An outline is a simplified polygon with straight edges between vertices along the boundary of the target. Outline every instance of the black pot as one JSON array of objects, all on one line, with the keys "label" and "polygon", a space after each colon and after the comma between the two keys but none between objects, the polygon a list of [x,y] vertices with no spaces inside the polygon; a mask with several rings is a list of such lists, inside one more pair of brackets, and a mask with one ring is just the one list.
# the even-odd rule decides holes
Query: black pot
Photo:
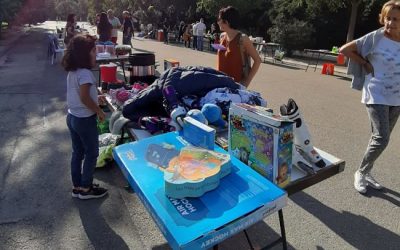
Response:
[{"label": "black pot", "polygon": [[129,56],[129,61],[132,67],[133,66],[154,66],[155,64],[155,54],[151,53],[134,53]]}]

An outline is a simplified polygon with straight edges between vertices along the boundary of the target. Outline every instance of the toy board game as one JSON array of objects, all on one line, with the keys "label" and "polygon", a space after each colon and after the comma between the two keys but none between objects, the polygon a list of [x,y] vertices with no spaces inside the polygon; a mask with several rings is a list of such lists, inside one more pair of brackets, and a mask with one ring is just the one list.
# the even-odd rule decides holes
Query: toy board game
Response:
[{"label": "toy board game", "polygon": [[[160,170],[164,172],[164,177],[165,191],[166,195],[173,198],[198,197],[211,190],[215,189],[219,185],[220,179],[231,173],[231,163],[229,153],[219,153],[201,148],[197,148],[189,146],[185,146],[179,150],[175,149],[179,153],[170,159],[167,166],[161,166]],[[155,157],[160,157],[166,148],[162,147],[155,151],[153,151],[157,144],[150,144],[148,148],[152,155],[152,157],[145,160],[151,161]],[[166,160],[167,157],[162,157]]]},{"label": "toy board game", "polygon": [[[158,158],[146,157],[147,148],[152,144],[160,146],[171,145],[175,148],[182,148],[190,145],[176,132],[172,132],[114,147],[113,154],[115,160],[130,184],[140,198],[173,249],[207,249],[223,241],[284,207],[287,202],[287,196],[284,191],[235,158],[231,156],[231,173],[220,179],[218,187],[197,198],[188,198],[178,199],[169,197],[165,194],[164,179],[164,173],[159,166],[164,166],[166,158]],[[223,154],[228,153],[215,144],[215,152]],[[163,155],[176,156],[176,151],[170,150]]]},{"label": "toy board game", "polygon": [[290,183],[291,172],[292,168],[293,138],[293,122],[282,118],[269,112],[264,110],[265,107],[252,106],[247,104],[240,103],[231,105],[229,115],[229,133],[228,138],[230,154],[239,159],[244,163],[271,181],[283,187]]}]

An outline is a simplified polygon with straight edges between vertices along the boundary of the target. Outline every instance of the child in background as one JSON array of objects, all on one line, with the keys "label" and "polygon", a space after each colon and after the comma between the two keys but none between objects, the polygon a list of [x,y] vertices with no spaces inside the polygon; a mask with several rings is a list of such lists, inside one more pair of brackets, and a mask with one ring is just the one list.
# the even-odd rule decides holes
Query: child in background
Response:
[{"label": "child in background", "polygon": [[77,198],[84,199],[100,198],[107,194],[107,190],[93,183],[93,176],[99,151],[97,124],[96,117],[100,121],[104,121],[105,115],[98,105],[100,99],[97,94],[96,83],[91,70],[96,64],[96,56],[95,39],[90,36],[75,36],[69,43],[62,62],[64,69],[68,71],[67,82],[67,102],[68,106],[67,125],[70,131],[72,143],[71,175],[73,184],[72,196]]}]

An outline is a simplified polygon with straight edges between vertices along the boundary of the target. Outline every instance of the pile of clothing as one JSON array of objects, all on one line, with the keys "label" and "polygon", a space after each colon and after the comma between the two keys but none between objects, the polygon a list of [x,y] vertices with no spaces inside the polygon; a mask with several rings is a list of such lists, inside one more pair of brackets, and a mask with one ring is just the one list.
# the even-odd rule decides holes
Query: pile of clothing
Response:
[{"label": "pile of clothing", "polygon": [[[266,106],[266,102],[259,93],[247,90],[241,85],[237,83],[230,77],[221,72],[211,68],[190,66],[188,67],[175,67],[166,71],[152,84],[125,102],[122,111],[123,116],[134,122],[139,123],[145,116],[147,121],[149,116],[154,120],[166,123],[171,115],[163,104],[165,102],[163,94],[163,89],[169,85],[173,86],[176,91],[177,97],[185,106],[188,111],[192,109],[200,109],[204,104],[211,103],[218,105],[222,110],[224,117],[228,117],[230,103],[245,103],[262,106]],[[160,125],[160,129],[164,128],[170,130],[171,127]]]}]

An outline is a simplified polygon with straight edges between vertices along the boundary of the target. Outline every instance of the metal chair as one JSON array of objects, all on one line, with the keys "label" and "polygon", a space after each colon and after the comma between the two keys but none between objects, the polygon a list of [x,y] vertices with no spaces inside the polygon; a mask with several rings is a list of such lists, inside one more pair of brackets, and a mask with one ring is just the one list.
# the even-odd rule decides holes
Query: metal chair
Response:
[{"label": "metal chair", "polygon": [[266,61],[267,53],[266,47],[264,46],[264,42],[260,43],[256,43],[252,44],[255,45],[256,50],[262,59],[263,63],[264,62]]}]

